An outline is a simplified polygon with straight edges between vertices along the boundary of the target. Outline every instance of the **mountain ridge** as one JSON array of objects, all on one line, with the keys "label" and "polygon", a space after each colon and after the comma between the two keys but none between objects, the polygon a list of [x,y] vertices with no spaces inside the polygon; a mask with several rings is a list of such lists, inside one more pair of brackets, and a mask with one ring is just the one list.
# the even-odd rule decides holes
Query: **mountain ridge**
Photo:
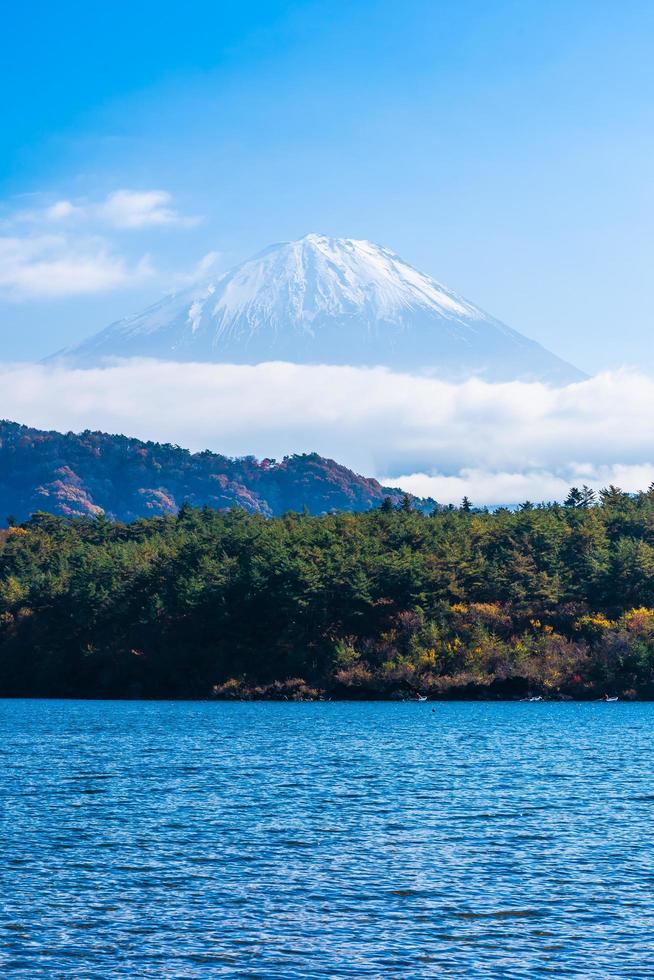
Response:
[{"label": "mountain ridge", "polygon": [[[228,457],[206,450],[196,454],[174,445],[87,430],[78,434],[35,429],[0,419],[0,523],[9,515],[21,522],[38,510],[65,516],[105,515],[123,521],[175,513],[183,503],[220,509],[235,507],[266,516],[275,516],[291,510],[320,514],[333,510],[364,511],[380,505],[386,496],[398,505],[405,496],[400,489],[383,487],[377,480],[361,476],[334,461],[312,453],[287,456],[282,460]],[[435,502],[410,498],[423,510],[433,509]]]},{"label": "mountain ridge", "polygon": [[119,320],[80,343],[54,356],[84,366],[127,357],[154,357],[168,360],[249,363],[272,361],[390,367],[395,369],[428,372],[458,379],[475,374],[490,380],[543,380],[561,384],[581,379],[584,374],[535,342],[502,323],[434,279],[412,267],[391,250],[364,240],[330,238],[312,233],[296,241],[274,244],[216,278],[167,296],[140,313]]}]

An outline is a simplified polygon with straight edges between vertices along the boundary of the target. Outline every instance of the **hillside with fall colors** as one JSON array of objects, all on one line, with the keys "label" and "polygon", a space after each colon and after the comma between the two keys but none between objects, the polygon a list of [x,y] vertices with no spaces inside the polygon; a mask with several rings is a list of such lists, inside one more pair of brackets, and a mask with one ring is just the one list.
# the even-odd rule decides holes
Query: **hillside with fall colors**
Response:
[{"label": "hillside with fall colors", "polygon": [[[291,510],[319,514],[334,511],[363,511],[379,505],[385,496],[398,503],[403,495],[401,491],[383,486],[315,453],[288,456],[280,461],[247,457],[235,459],[207,451],[194,454],[178,446],[89,431],[78,434],[43,431],[8,421],[0,421],[0,524],[9,516],[20,522],[38,511],[72,517],[104,514],[113,519],[126,521],[166,514],[175,514],[183,503],[222,510],[237,507],[269,517]],[[422,506],[433,507],[433,501],[424,501]]]}]

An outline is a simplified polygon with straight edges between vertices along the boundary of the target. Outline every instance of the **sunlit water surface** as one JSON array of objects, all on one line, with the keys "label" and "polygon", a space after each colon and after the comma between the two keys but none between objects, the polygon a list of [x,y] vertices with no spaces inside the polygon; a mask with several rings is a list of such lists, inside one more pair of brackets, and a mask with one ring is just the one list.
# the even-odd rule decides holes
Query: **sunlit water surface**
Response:
[{"label": "sunlit water surface", "polygon": [[0,857],[0,976],[33,978],[176,977],[311,978],[542,977],[654,977],[654,780],[652,776],[653,704],[436,704],[299,704],[131,703],[4,701],[0,703]]}]

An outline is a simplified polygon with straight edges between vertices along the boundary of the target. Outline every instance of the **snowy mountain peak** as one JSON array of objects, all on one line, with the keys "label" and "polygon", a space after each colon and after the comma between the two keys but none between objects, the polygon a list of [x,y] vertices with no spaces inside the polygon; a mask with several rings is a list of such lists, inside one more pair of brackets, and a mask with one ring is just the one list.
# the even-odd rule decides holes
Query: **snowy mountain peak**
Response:
[{"label": "snowy mountain peak", "polygon": [[63,354],[78,363],[95,363],[108,358],[147,356],[178,360],[254,363],[273,360],[297,362],[361,365],[386,365],[397,369],[429,371],[453,378],[479,374],[490,379],[532,378],[564,382],[581,378],[580,372],[413,267],[388,249],[364,240],[334,238],[310,232],[299,240],[272,245],[222,276],[167,297],[144,312],[118,322]]},{"label": "snowy mountain peak", "polygon": [[330,238],[312,233],[297,241],[271,246],[223,277],[214,289],[208,284],[206,295],[211,314],[219,323],[221,334],[229,333],[242,316],[246,315],[253,330],[264,329],[271,324],[282,326],[292,324],[295,329],[311,332],[311,325],[323,315],[350,317],[360,322],[363,317],[369,330],[378,322],[400,322],[408,310],[434,307],[449,314],[482,318],[482,313],[405,263],[390,251],[366,241]]}]

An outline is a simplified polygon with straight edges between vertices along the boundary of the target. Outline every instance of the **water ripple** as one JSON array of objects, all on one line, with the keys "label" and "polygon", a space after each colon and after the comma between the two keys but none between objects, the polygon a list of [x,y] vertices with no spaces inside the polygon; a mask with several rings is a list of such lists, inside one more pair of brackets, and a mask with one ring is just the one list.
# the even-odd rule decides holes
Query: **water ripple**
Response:
[{"label": "water ripple", "polygon": [[631,978],[652,977],[654,864],[651,837],[653,705],[495,704],[442,704],[436,714],[422,704],[229,704],[0,701],[0,739],[3,777],[0,781],[0,975],[13,977],[156,978],[393,978]]}]

